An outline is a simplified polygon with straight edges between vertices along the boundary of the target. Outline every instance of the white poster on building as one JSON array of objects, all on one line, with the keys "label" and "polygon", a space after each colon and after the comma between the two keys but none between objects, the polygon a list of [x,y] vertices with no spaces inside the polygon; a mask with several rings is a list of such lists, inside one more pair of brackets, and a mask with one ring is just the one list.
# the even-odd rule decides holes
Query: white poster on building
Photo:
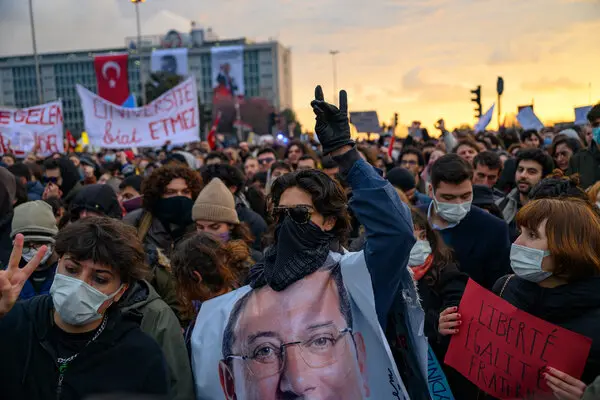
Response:
[{"label": "white poster on building", "polygon": [[34,151],[41,156],[48,156],[54,153],[64,153],[63,130],[63,116],[62,105],[61,101],[57,101],[25,109],[4,108],[0,107],[0,152],[12,153],[18,156],[22,156]]},{"label": "white poster on building", "polygon": [[244,46],[225,46],[223,47],[212,47],[211,52],[212,81],[215,97],[223,97],[244,96],[245,92],[244,83]]},{"label": "white poster on building", "polygon": [[76,87],[81,100],[86,130],[91,144],[98,147],[119,149],[137,147],[151,147],[162,146],[169,140],[173,145],[199,141],[199,119],[197,93],[195,79],[189,78],[144,107],[138,108],[126,108],[118,106],[103,99],[80,85]]},{"label": "white poster on building", "polygon": [[176,48],[174,49],[157,49],[152,52],[151,63],[151,72],[164,72],[184,76],[188,75],[188,48]]}]

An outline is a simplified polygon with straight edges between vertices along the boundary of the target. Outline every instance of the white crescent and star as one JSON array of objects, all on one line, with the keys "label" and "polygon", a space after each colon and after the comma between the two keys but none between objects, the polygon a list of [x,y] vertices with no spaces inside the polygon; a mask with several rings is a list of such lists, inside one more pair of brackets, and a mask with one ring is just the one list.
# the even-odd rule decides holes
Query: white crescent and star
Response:
[{"label": "white crescent and star", "polygon": [[119,65],[115,62],[113,61],[108,61],[103,65],[102,70],[102,75],[105,79],[109,80],[109,84],[110,88],[114,88],[116,85],[116,80],[111,78],[110,80],[108,76],[107,77],[109,69],[114,69],[116,72],[116,79],[120,79],[119,78],[121,74],[121,69]]}]

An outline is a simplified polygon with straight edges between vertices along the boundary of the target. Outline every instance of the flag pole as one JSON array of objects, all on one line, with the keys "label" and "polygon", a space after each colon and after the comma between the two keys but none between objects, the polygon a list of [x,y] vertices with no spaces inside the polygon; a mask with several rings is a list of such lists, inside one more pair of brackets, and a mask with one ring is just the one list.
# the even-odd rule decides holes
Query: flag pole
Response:
[{"label": "flag pole", "polygon": [[32,38],[33,52],[34,53],[35,71],[37,88],[38,100],[38,104],[43,104],[42,85],[40,71],[40,66],[39,57],[37,49],[37,45],[35,27],[33,7],[33,0],[29,0],[29,6],[30,22]]}]

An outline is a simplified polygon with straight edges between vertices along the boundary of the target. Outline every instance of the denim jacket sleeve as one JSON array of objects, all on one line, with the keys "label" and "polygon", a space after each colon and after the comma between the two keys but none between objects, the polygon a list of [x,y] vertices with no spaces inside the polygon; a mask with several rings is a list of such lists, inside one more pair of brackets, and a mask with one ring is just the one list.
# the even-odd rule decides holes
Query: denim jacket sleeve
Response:
[{"label": "denim jacket sleeve", "polygon": [[381,327],[385,329],[387,321],[387,316],[402,280],[410,275],[402,273],[406,270],[410,251],[415,243],[411,216],[409,208],[403,203],[390,183],[379,175],[375,168],[359,157],[357,149],[353,149],[342,155],[334,158],[340,166],[340,172],[352,188],[352,197],[349,205],[360,223],[364,226],[366,234],[366,244],[364,250],[365,261],[372,280],[376,311]]}]

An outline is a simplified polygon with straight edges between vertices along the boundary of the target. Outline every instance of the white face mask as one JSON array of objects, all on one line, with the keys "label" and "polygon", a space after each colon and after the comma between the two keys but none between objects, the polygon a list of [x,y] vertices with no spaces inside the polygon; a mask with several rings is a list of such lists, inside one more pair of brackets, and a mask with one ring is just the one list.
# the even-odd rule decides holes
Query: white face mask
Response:
[{"label": "white face mask", "polygon": [[423,265],[428,257],[432,252],[430,244],[427,240],[418,240],[413,247],[410,252],[408,264],[410,267]]},{"label": "white face mask", "polygon": [[600,207],[600,201],[597,201],[596,204],[599,209]]},{"label": "white face mask", "polygon": [[[23,252],[22,255],[23,260],[28,263],[29,262],[36,256],[39,249],[31,249],[31,250],[27,252]],[[52,245],[47,245],[47,250],[43,258],[41,259],[40,264],[41,265],[45,264],[52,254],[53,250]]]},{"label": "white face mask", "polygon": [[108,300],[110,300],[122,289],[123,285],[111,295],[106,295],[81,280],[70,277],[57,273],[50,290],[55,309],[58,313],[63,321],[74,326],[81,326],[98,320],[102,318],[102,314],[98,312],[99,308]]},{"label": "white face mask", "polygon": [[543,271],[542,266],[543,259],[550,254],[550,252],[531,248],[514,244],[512,243],[510,255],[511,266],[516,275],[526,280],[536,283],[538,283],[553,275],[551,272]]},{"label": "white face mask", "polygon": [[441,202],[437,200],[433,192],[433,200],[436,212],[441,217],[445,220],[450,223],[458,223],[464,219],[469,212],[471,208],[472,200],[462,203],[457,204],[447,203]]}]

